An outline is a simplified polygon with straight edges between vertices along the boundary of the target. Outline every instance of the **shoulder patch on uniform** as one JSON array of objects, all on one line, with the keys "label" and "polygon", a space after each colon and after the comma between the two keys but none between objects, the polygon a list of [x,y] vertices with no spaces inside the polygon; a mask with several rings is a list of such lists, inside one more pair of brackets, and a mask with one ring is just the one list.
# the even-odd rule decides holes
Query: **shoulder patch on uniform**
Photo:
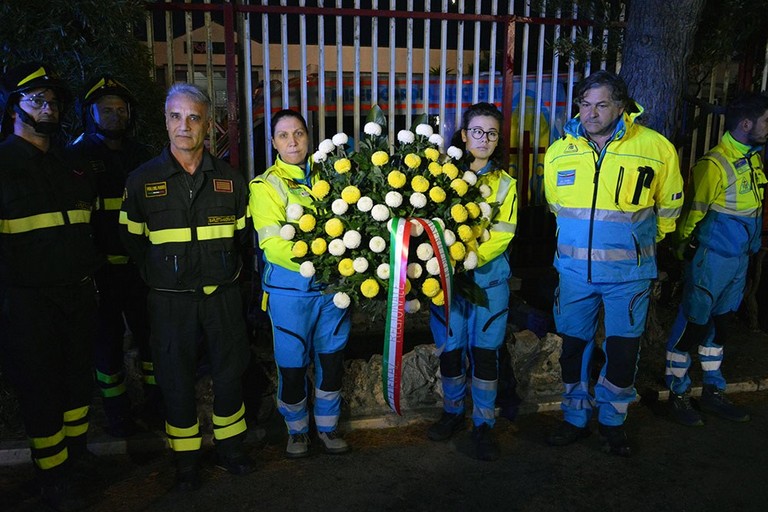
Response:
[{"label": "shoulder patch on uniform", "polygon": [[123,192],[122,199],[123,201],[127,200],[128,196],[128,191],[127,187],[125,187]]},{"label": "shoulder patch on uniform", "polygon": [[578,152],[578,149],[576,145],[570,142],[563,152],[566,153],[574,153]]},{"label": "shoulder patch on uniform", "polygon": [[213,179],[213,183],[214,191],[216,192],[229,193],[233,192],[233,180]]},{"label": "shoulder patch on uniform", "polygon": [[144,185],[145,193],[146,198],[167,196],[167,182],[163,181],[164,182],[157,182],[147,183]]},{"label": "shoulder patch on uniform", "polygon": [[93,160],[88,163],[90,163],[91,171],[96,174],[106,172],[106,168],[105,164],[103,160]]},{"label": "shoulder patch on uniform", "polygon": [[568,170],[558,171],[557,176],[557,186],[567,186],[575,184],[575,169],[573,170]]}]

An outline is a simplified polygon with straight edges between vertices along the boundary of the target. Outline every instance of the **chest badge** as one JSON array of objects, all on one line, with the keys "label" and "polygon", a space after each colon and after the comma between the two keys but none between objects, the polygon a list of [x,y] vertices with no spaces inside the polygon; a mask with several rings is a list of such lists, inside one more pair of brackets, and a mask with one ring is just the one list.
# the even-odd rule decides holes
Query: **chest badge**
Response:
[{"label": "chest badge", "polygon": [[557,176],[557,186],[569,186],[575,184],[575,169],[573,170],[568,170],[558,171]]},{"label": "chest badge", "polygon": [[226,193],[233,193],[233,180],[213,179],[213,186],[215,192]]},{"label": "chest badge", "polygon": [[163,181],[164,182],[157,182],[147,183],[144,185],[145,195],[146,198],[159,197],[167,196],[167,182]]}]

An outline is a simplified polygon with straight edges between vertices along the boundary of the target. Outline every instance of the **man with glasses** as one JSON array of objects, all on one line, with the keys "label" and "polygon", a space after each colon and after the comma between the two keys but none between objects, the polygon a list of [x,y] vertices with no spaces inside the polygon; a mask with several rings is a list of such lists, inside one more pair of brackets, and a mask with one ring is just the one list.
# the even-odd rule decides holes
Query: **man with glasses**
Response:
[{"label": "man with glasses", "polygon": [[67,166],[52,138],[59,128],[63,105],[71,99],[66,85],[50,75],[46,66],[35,63],[12,68],[2,78],[2,115],[0,133],[5,139],[0,145],[0,292],[3,298],[0,319],[0,347],[3,371],[17,391],[32,457],[42,488],[43,499],[56,510],[74,510],[87,506],[80,471],[87,456],[86,439],[92,382],[91,351],[95,329],[96,297],[91,277],[102,262],[94,246],[90,218],[96,194],[88,172]]},{"label": "man with glasses", "polygon": [[[589,435],[588,422],[596,405],[604,451],[626,457],[632,453],[623,425],[629,404],[637,398],[634,383],[641,338],[645,326],[651,280],[657,277],[656,244],[674,229],[683,199],[683,184],[675,148],[660,134],[635,122],[643,109],[629,97],[625,82],[615,74],[602,70],[591,75],[578,84],[575,94],[580,113],[566,124],[564,136],[552,144],[546,154],[544,168],[545,194],[551,210],[557,217],[557,247],[554,263],[560,278],[554,306],[556,328],[563,340],[560,362],[565,389],[561,406],[565,420],[546,438],[550,445],[565,446]],[[590,366],[597,328],[598,312],[602,305],[605,319],[605,338],[602,345],[605,361],[594,389],[594,397],[590,392]]]}]

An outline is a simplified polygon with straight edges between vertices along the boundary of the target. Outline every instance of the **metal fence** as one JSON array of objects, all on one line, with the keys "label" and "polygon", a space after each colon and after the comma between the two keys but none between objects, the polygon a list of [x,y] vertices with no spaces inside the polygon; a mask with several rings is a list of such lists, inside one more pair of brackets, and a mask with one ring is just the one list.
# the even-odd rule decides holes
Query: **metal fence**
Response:
[{"label": "metal fence", "polygon": [[[463,109],[480,100],[497,104],[507,121],[502,128],[504,157],[518,180],[521,205],[543,204],[542,155],[552,140],[561,135],[563,125],[573,110],[572,84],[595,69],[621,70],[620,46],[626,2],[612,1],[608,15],[597,25],[594,13],[579,12],[579,2],[573,2],[567,12],[547,6],[547,1],[513,0],[259,0],[236,2],[208,0],[168,0],[148,5],[146,37],[155,59],[156,78],[167,84],[181,79],[207,87],[216,107],[216,122],[210,138],[212,149],[254,176],[273,161],[269,129],[272,113],[284,107],[299,110],[308,121],[314,144],[342,130],[356,141],[371,105],[379,105],[387,115],[390,140],[394,141],[397,130],[410,126],[415,115],[425,114],[447,140],[459,125]],[[684,169],[718,140],[722,125],[714,114],[704,115],[694,103],[687,105],[682,127],[687,135],[681,149],[681,164]],[[737,78],[726,69],[712,74],[711,83],[700,89],[701,100],[720,105]],[[601,51],[575,59],[561,55],[562,41],[575,43],[585,40]]]}]

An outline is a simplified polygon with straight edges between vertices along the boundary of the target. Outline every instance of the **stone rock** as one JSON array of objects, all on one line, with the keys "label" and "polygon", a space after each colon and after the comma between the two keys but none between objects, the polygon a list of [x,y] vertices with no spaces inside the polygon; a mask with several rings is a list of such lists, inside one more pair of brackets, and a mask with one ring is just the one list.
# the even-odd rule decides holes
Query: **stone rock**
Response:
[{"label": "stone rock", "polygon": [[511,355],[514,372],[518,382],[517,394],[526,402],[535,402],[538,397],[548,397],[561,394],[563,389],[559,359],[563,339],[556,335],[549,332],[542,340],[530,331],[522,331],[512,335],[513,341],[506,344]]}]

